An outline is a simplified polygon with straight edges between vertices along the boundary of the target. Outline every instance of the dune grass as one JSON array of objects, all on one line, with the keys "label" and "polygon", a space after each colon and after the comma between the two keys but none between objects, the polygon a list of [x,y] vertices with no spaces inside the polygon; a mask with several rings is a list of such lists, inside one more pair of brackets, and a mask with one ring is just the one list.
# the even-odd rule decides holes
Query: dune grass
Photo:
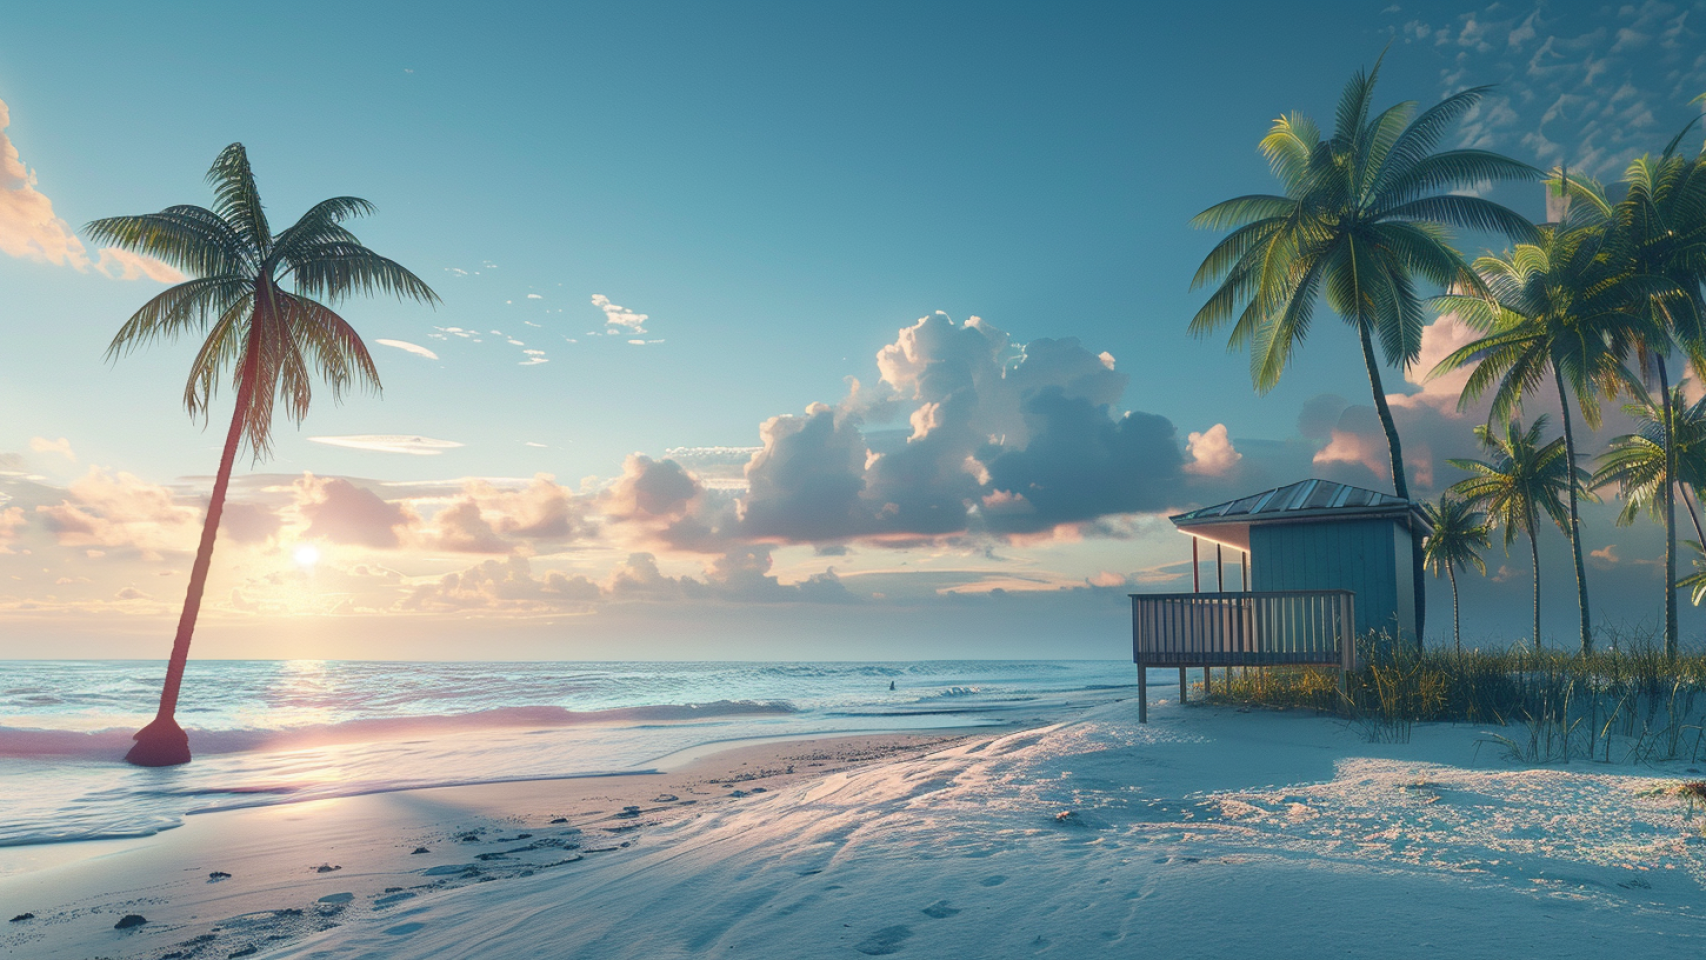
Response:
[{"label": "dune grass", "polygon": [[1667,659],[1655,637],[1610,635],[1605,651],[1589,655],[1515,645],[1505,651],[1431,649],[1424,652],[1373,635],[1360,644],[1360,668],[1343,679],[1333,669],[1285,668],[1215,671],[1209,702],[1311,710],[1348,717],[1371,742],[1406,742],[1414,722],[1472,723],[1500,727],[1487,736],[1514,759],[1535,763],[1565,763],[1575,760],[1634,763],[1706,760],[1706,653],[1695,651]]}]

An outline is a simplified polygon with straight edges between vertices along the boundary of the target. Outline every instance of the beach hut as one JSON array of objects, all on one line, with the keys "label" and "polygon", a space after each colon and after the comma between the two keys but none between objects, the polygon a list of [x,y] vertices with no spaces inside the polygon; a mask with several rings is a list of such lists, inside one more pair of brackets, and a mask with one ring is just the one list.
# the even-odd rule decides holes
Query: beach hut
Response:
[{"label": "beach hut", "polygon": [[1355,631],[1359,636],[1375,630],[1414,640],[1416,616],[1412,541],[1425,537],[1431,528],[1419,505],[1390,495],[1329,480],[1311,479],[1170,517],[1181,533],[1240,551],[1247,558],[1249,591],[1347,590],[1355,595]]},{"label": "beach hut", "polygon": [[[1141,685],[1146,666],[1179,666],[1183,690],[1186,667],[1316,664],[1355,668],[1355,639],[1376,631],[1413,642],[1417,626],[1413,543],[1431,530],[1420,506],[1395,496],[1331,481],[1311,479],[1170,517],[1176,528],[1192,537],[1193,592],[1188,594],[1133,594],[1133,645]],[[1213,591],[1203,593],[1199,561],[1202,540],[1214,544],[1216,580]],[[1241,553],[1238,590],[1227,592],[1223,559],[1226,547]]]}]

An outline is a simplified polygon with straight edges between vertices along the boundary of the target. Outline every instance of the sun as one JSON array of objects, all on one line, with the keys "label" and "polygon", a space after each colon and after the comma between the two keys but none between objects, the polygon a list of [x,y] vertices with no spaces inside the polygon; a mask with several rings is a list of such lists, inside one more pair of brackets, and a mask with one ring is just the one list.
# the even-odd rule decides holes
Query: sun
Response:
[{"label": "sun", "polygon": [[293,559],[300,567],[311,570],[320,559],[320,551],[314,546],[310,544],[301,544],[296,547],[293,553]]}]

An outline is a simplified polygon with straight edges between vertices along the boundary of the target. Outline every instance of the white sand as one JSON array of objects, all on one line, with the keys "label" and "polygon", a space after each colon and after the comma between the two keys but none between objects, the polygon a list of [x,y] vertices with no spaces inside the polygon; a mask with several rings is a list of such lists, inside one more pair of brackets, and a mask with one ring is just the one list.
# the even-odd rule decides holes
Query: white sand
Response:
[{"label": "white sand", "polygon": [[[185,827],[153,838],[0,851],[0,910],[38,915],[0,930],[0,949],[19,957],[228,957],[256,947],[256,956],[333,958],[684,957],[1295,957],[1691,957],[1706,955],[1706,839],[1669,788],[1689,772],[1588,764],[1533,769],[1510,763],[1475,727],[1419,727],[1411,744],[1372,745],[1330,718],[1162,705],[1139,727],[1130,701],[1096,708],[1075,721],[1035,730],[907,747],[905,737],[761,745],[702,759],[675,774],[414,791],[191,817]],[[731,785],[766,790],[729,800],[728,773],[765,776]],[[111,926],[130,911],[150,922],[129,932]],[[638,817],[610,819],[627,802],[642,807]],[[484,826],[476,841],[453,837]]]}]

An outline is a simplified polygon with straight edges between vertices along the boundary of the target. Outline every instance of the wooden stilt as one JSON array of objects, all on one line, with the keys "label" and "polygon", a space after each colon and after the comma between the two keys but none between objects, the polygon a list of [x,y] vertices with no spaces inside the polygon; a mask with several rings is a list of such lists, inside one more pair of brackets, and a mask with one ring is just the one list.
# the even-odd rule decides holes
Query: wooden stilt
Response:
[{"label": "wooden stilt", "polygon": [[1217,592],[1225,592],[1224,564],[1221,544],[1217,543],[1215,552],[1216,572]]},{"label": "wooden stilt", "polygon": [[1179,701],[1182,706],[1188,702],[1188,679],[1187,668],[1179,667],[1179,684],[1180,694]]},{"label": "wooden stilt", "polygon": [[1192,536],[1192,561],[1193,583],[1193,592],[1200,592],[1201,587],[1200,580],[1199,538]]},{"label": "wooden stilt", "polygon": [[1139,722],[1147,724],[1147,669],[1141,664],[1137,664],[1139,699]]}]

